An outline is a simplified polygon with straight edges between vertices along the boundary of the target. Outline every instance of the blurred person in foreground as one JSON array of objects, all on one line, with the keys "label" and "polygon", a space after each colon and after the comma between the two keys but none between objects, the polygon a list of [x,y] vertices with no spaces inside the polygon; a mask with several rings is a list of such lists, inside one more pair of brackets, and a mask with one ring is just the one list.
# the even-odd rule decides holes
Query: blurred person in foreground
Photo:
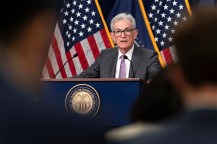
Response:
[{"label": "blurred person in foreground", "polygon": [[130,118],[133,123],[123,127],[114,129],[109,131],[106,135],[108,142],[113,143],[117,143],[135,138],[142,134],[147,133],[152,133],[161,130],[165,128],[161,123],[168,118],[174,116],[178,113],[182,111],[182,103],[181,98],[177,91],[175,89],[173,85],[170,76],[172,72],[173,74],[173,66],[168,67],[170,68],[166,68],[161,71],[151,80],[149,84],[144,85],[143,91],[140,94],[138,98],[132,108],[132,109],[130,113]]},{"label": "blurred person in foreground", "polygon": [[202,9],[194,14],[192,20],[181,29],[178,33],[175,40],[175,44],[179,60],[175,68],[175,71],[173,75],[173,81],[176,87],[180,92],[182,96],[184,106],[186,110],[184,113],[180,114],[180,117],[172,120],[170,124],[164,125],[168,127],[162,131],[150,134],[145,133],[135,138],[128,141],[122,143],[131,143],[136,144],[140,143],[161,144],[217,144],[217,72],[217,9]]},{"label": "blurred person in foreground", "polygon": [[3,82],[12,88],[16,89],[24,92],[33,93],[38,89],[39,80],[45,61],[47,57],[48,50],[52,37],[55,25],[57,18],[56,5],[54,1],[50,0],[0,0],[0,19],[1,17],[0,28],[0,72],[1,82]]},{"label": "blurred person in foreground", "polygon": [[[54,31],[55,26],[58,16],[58,12],[59,2],[54,0],[0,0],[0,62],[0,143],[50,143],[82,143],[101,142],[100,134],[92,129],[97,129],[92,122],[92,125],[85,121],[80,120],[76,120],[65,113],[58,109],[50,103],[43,103],[43,99],[39,94],[39,89],[40,85],[39,81]],[[98,135],[97,139],[93,139]]]}]

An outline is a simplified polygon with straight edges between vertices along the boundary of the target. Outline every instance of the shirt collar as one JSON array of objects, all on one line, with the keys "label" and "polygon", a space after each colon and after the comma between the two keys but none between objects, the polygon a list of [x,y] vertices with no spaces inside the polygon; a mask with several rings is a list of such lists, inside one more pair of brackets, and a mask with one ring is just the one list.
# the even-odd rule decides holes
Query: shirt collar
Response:
[{"label": "shirt collar", "polygon": [[[131,60],[134,48],[134,44],[129,51],[125,54],[128,58],[130,60]],[[118,60],[122,54],[123,55],[120,51],[119,49],[118,52]]]}]

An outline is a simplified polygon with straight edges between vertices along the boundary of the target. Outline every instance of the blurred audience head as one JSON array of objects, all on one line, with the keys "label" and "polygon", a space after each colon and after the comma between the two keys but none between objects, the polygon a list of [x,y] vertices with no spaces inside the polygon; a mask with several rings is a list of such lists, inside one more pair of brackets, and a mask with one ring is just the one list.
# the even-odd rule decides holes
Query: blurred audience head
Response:
[{"label": "blurred audience head", "polygon": [[176,87],[182,94],[184,102],[186,107],[191,108],[212,107],[216,107],[217,103],[217,9],[210,9],[204,8],[200,9],[194,13],[191,20],[178,31],[175,40],[175,45],[177,53],[178,59],[178,63],[175,70],[174,75],[174,83]]},{"label": "blurred audience head", "polygon": [[0,61],[1,73],[2,77],[7,77],[17,86],[23,85],[23,87],[29,87],[37,81],[39,80],[48,52],[49,47],[51,42],[54,31],[55,26],[58,16],[57,14],[59,5],[57,0],[0,0]]},{"label": "blurred audience head", "polygon": [[194,13],[192,18],[184,27],[180,29],[175,39],[175,44],[179,61],[179,65],[182,73],[185,79],[189,85],[196,87],[205,84],[217,84],[217,27],[217,9],[211,9],[213,10],[205,9],[201,9]]},{"label": "blurred audience head", "polygon": [[[5,44],[10,43],[14,40],[18,39],[18,38],[28,27],[33,21],[36,17],[38,17],[43,14],[44,15],[53,12],[58,11],[57,2],[57,0],[9,0],[11,1],[5,0],[0,0],[0,16],[1,20],[0,25],[0,37],[1,43]],[[42,23],[44,19],[41,19]],[[48,24],[48,20],[51,20],[49,18],[47,21]],[[40,25],[37,26],[40,27]],[[34,36],[35,35],[31,36],[34,37]]]},{"label": "blurred audience head", "polygon": [[172,73],[173,69],[172,65],[171,67],[165,69],[160,72],[154,77],[150,83],[145,85],[143,90],[139,97],[134,105],[130,114],[130,117],[133,122],[140,121],[152,123],[161,121],[170,117],[181,111],[182,107],[182,104],[181,99],[171,83],[170,73]]}]

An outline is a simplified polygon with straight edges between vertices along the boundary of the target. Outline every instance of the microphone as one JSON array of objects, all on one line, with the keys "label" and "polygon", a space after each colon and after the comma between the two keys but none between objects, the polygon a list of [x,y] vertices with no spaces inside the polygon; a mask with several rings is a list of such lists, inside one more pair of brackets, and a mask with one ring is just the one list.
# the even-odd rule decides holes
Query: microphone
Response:
[{"label": "microphone", "polygon": [[132,75],[133,73],[132,78],[136,77],[135,76],[134,71],[132,64],[132,61],[125,55],[123,55],[124,59],[126,59],[130,61],[130,65],[132,69]]},{"label": "microphone", "polygon": [[53,78],[55,78],[57,75],[62,69],[65,65],[67,63],[74,58],[76,58],[78,55],[78,53],[75,53],[72,57],[65,62],[56,73]]}]

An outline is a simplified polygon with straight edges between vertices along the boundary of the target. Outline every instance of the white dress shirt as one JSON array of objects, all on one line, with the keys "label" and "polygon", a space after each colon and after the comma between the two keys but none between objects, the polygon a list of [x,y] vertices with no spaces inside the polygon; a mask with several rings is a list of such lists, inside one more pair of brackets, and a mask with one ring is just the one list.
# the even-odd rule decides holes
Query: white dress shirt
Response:
[{"label": "white dress shirt", "polygon": [[[125,59],[126,69],[126,78],[129,78],[130,65],[130,61],[128,61],[132,59],[133,49],[134,51],[134,44],[131,49],[125,54],[127,56],[129,60]],[[119,74],[120,68],[121,60],[120,56],[123,55],[120,51],[120,49],[118,53],[118,58],[116,68],[115,78],[119,78]]]}]

